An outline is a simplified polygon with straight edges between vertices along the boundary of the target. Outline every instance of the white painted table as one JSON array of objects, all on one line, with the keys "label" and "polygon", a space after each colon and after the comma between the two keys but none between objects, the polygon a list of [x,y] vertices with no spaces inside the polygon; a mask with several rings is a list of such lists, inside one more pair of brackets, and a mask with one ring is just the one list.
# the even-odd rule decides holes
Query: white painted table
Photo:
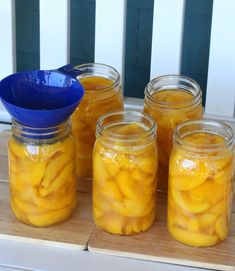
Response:
[{"label": "white painted table", "polygon": [[18,242],[10,240],[4,240],[0,238],[0,271],[7,270],[5,271],[18,270],[29,270],[68,271],[78,270],[95,271],[104,271],[108,270],[117,271],[128,271],[132,270],[137,271],[157,271],[155,270],[164,271],[195,271],[204,270],[206,269],[193,268],[153,262],[110,256],[84,251],[80,251],[73,248],[65,248],[57,246],[53,246],[42,244],[38,244],[22,242]]}]

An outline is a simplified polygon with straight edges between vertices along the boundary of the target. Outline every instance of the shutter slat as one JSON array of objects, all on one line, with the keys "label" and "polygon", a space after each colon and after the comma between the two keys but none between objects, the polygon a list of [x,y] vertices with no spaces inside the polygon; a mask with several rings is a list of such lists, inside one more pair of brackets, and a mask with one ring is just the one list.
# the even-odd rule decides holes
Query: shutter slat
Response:
[{"label": "shutter slat", "polygon": [[69,27],[70,5],[70,0],[40,0],[40,69],[54,69],[69,63],[69,48],[70,50],[69,41],[69,35],[70,31]]},{"label": "shutter slat", "polygon": [[218,115],[224,117],[234,117],[235,93],[235,82],[234,78],[235,72],[235,38],[232,31],[235,24],[235,0],[229,0],[225,1],[219,0],[214,0],[213,5],[212,23],[210,47],[209,64],[207,84],[206,106],[205,110],[207,114]]},{"label": "shutter slat", "polygon": [[0,80],[10,74],[14,72],[15,72],[16,65],[15,42],[15,1],[13,0],[0,0],[0,59],[1,63],[0,68]]},{"label": "shutter slat", "polygon": [[155,0],[154,3],[153,26],[152,42],[151,65],[151,70],[150,75],[151,79],[159,75],[166,74],[175,74],[180,73],[181,53],[182,44],[183,26],[184,20],[185,0],[171,0],[167,1],[163,0]]},{"label": "shutter slat", "polygon": [[123,79],[124,69],[124,53],[125,45],[124,47],[125,39],[125,32],[126,0],[96,0],[96,12],[95,35],[95,62],[107,64],[117,69],[121,73]]}]

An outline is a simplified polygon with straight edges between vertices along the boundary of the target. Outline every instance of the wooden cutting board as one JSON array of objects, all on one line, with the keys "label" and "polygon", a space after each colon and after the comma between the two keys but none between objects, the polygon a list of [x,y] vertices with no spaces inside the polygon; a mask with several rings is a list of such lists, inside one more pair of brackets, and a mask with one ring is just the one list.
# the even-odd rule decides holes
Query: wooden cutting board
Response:
[{"label": "wooden cutting board", "polygon": [[12,212],[10,208],[9,201],[9,197],[8,190],[9,186],[7,182],[0,182],[0,239],[8,239],[18,241],[38,243],[42,244],[43,242],[55,245],[74,247],[78,248],[80,250],[84,250],[87,248],[87,244],[92,232],[94,225],[92,220],[91,199],[91,194],[87,193],[78,192],[77,199],[78,197],[77,207],[74,213],[70,219],[62,223],[57,225],[44,228],[31,227],[20,222],[16,219]]},{"label": "wooden cutting board", "polygon": [[[232,226],[230,234],[226,241],[213,247],[205,248],[195,248],[187,246],[175,241],[169,234],[166,227],[166,212],[167,208],[166,203],[166,195],[162,195],[158,195],[157,220],[153,226],[146,232],[135,236],[121,236],[109,234],[96,227],[88,244],[89,251],[106,254],[155,261],[177,264],[195,267],[208,268],[215,270],[235,270],[235,213],[232,213]],[[235,210],[235,200],[233,203],[233,210]]]},{"label": "wooden cutting board", "polygon": [[6,180],[10,179],[8,177],[8,164],[7,147],[7,143],[10,133],[10,131],[5,131],[1,133],[0,134],[0,180],[8,181]]}]

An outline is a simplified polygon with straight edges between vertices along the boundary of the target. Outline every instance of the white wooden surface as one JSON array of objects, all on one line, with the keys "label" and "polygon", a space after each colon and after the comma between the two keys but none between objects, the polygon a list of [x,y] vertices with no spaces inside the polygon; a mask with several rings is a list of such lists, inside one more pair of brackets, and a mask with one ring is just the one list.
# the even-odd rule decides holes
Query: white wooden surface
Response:
[{"label": "white wooden surface", "polygon": [[95,31],[95,62],[100,63],[104,63],[116,68],[123,76],[124,72],[124,54],[125,40],[126,8],[126,0],[96,0],[96,8]]},{"label": "white wooden surface", "polygon": [[68,63],[69,63],[69,51],[70,47],[69,43],[70,25],[70,0],[39,0],[40,8],[40,69],[53,69],[58,68]]},{"label": "white wooden surface", "polygon": [[15,0],[0,0],[0,64],[1,62],[0,69],[0,80],[15,71],[16,62],[15,57],[15,4]]},{"label": "white wooden surface", "polygon": [[102,271],[107,270],[118,271],[122,270],[123,271],[154,271],[158,270],[165,271],[206,271],[206,269],[190,268],[188,267],[172,265],[147,261],[143,261],[119,257],[110,256],[83,251],[76,250],[71,248],[65,249],[58,246],[47,246],[38,244],[37,246],[32,244],[7,240],[0,240],[0,266],[8,266],[21,269],[32,270],[63,271],[75,271],[79,270],[94,271]]},{"label": "white wooden surface", "polygon": [[181,53],[182,44],[183,26],[184,20],[185,0],[155,0],[154,3],[153,28],[152,41],[151,68],[150,78],[153,78],[159,75],[168,74],[176,74],[180,73]]},{"label": "white wooden surface", "polygon": [[234,117],[235,95],[235,38],[234,34],[235,18],[235,0],[214,0],[213,5],[212,27],[211,32],[210,52],[209,61],[209,65],[207,86],[206,109],[206,113],[221,116]]}]

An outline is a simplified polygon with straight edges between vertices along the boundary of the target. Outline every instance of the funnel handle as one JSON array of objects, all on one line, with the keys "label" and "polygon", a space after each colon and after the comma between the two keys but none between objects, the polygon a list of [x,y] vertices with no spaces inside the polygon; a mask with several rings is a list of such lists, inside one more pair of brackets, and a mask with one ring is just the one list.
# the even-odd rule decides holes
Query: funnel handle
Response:
[{"label": "funnel handle", "polygon": [[72,64],[69,64],[65,65],[57,69],[57,71],[59,71],[64,74],[67,75],[68,75],[74,78],[75,80],[77,77],[77,76],[85,72],[80,70],[79,70],[75,68]]}]

